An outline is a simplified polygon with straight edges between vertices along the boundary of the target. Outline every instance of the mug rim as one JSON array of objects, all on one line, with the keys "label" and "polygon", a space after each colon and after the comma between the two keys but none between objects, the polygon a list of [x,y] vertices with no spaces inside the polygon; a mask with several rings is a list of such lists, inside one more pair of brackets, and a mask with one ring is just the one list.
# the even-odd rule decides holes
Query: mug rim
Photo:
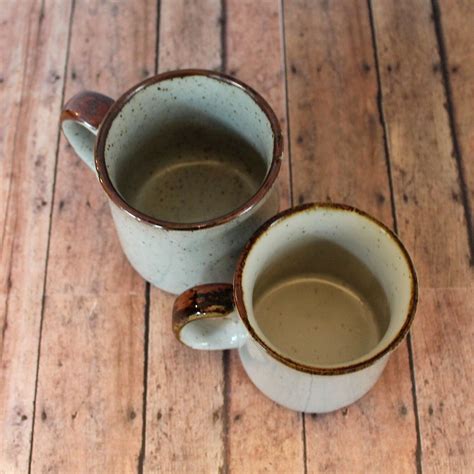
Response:
[{"label": "mug rim", "polygon": [[[255,232],[247,243],[239,258],[234,276],[234,300],[240,319],[249,333],[251,338],[256,342],[271,356],[285,365],[302,372],[317,375],[340,375],[358,371],[372,365],[378,360],[396,348],[403,340],[409,330],[415,315],[418,299],[418,283],[415,268],[410,256],[404,245],[395,233],[382,222],[365,212],[352,206],[336,203],[315,202],[299,205],[280,212],[267,221]],[[268,345],[256,332],[249,320],[244,298],[244,292],[242,281],[247,259],[251,250],[268,229],[277,223],[309,210],[321,210],[321,209],[342,211],[355,213],[382,228],[397,246],[404,258],[409,270],[410,286],[410,300],[403,324],[387,345],[383,347],[368,359],[357,363],[345,363],[338,367],[321,367],[301,363],[283,355]]]},{"label": "mug rim", "polygon": [[[161,73],[148,78],[131,87],[114,102],[106,114],[99,128],[94,150],[95,165],[99,180],[105,192],[115,205],[139,221],[168,230],[175,230],[190,231],[209,228],[224,224],[246,213],[256,206],[271,189],[278,175],[280,169],[283,149],[283,138],[280,125],[275,113],[267,101],[251,87],[239,80],[223,73],[202,69],[183,69]],[[219,81],[243,90],[255,103],[266,116],[269,121],[273,136],[273,143],[272,160],[264,179],[255,193],[244,203],[230,212],[213,219],[192,223],[180,223],[158,219],[144,213],[133,207],[121,196],[112,183],[108,173],[105,161],[105,150],[106,140],[112,124],[125,105],[137,94],[149,86],[171,79],[184,78],[189,76],[201,76]]]}]

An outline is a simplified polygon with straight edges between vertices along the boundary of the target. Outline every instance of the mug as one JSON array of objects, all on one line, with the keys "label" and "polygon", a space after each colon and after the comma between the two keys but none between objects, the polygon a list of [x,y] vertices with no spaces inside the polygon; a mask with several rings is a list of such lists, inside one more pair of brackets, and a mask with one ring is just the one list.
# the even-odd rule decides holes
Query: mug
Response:
[{"label": "mug", "polygon": [[[236,269],[233,286],[229,284],[201,285],[186,291],[176,299],[173,309],[173,330],[179,341],[194,349],[238,349],[242,365],[252,382],[268,397],[277,403],[293,410],[312,413],[329,412],[351,404],[367,393],[380,377],[390,355],[405,337],[413,320],[417,303],[417,280],[415,270],[407,251],[394,233],[384,225],[360,210],[345,205],[331,204],[307,204],[284,211],[268,221],[252,236],[242,253]],[[325,360],[325,351],[334,356],[339,345],[346,351],[347,342],[363,340],[369,335],[346,325],[352,333],[344,332],[338,327],[320,335],[316,341],[310,333],[300,335],[304,340],[300,348],[316,353],[322,362],[308,361],[283,349],[295,323],[295,305],[303,304],[304,292],[296,291],[294,299],[278,300],[273,292],[269,307],[274,306],[269,321],[280,321],[286,328],[264,333],[263,319],[257,319],[255,308],[264,289],[271,290],[289,275],[319,275],[334,274],[341,281],[350,281],[364,294],[378,296],[377,308],[381,308],[382,295],[386,311],[378,338],[353,357]],[[310,307],[311,317],[331,304],[341,303],[329,298]],[[350,322],[352,314],[341,314],[341,328],[346,320]],[[322,321],[334,328],[334,321],[325,321],[322,314]],[[344,345],[339,339],[342,333],[345,339]]]},{"label": "mug", "polygon": [[[166,291],[177,294],[196,284],[214,281],[231,281],[237,259],[246,241],[259,226],[278,211],[278,196],[275,183],[281,164],[283,143],[281,130],[277,118],[269,105],[257,92],[238,80],[212,71],[200,70],[183,70],[164,73],[147,79],[128,90],[116,101],[98,93],[86,91],[76,95],[67,102],[61,114],[62,129],[73,149],[96,174],[106,194],[122,248],[132,266],[145,280]],[[265,171],[259,186],[247,201],[223,215],[207,220],[189,223],[168,221],[151,216],[132,206],[124,196],[124,190],[118,180],[124,169],[133,169],[140,157],[140,147],[152,139],[165,139],[172,125],[176,131],[199,125],[217,131],[221,130],[250,144],[263,159]]]}]

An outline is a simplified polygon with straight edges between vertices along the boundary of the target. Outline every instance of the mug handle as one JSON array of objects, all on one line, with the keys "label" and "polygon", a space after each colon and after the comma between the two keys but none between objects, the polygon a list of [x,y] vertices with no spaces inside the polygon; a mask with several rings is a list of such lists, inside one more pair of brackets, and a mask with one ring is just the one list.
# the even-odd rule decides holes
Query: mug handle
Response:
[{"label": "mug handle", "polygon": [[99,127],[108,111],[114,102],[114,100],[102,94],[91,91],[84,91],[75,95],[67,101],[62,110],[61,117],[61,124],[63,132],[71,146],[79,157],[87,164],[89,168],[95,172],[94,153],[94,146]]},{"label": "mug handle", "polygon": [[215,350],[234,349],[242,346],[247,338],[247,332],[238,315],[233,302],[233,288],[231,284],[218,283],[200,285],[192,288],[179,295],[175,301],[172,314],[173,331],[177,339],[184,344],[194,349],[207,350]]}]

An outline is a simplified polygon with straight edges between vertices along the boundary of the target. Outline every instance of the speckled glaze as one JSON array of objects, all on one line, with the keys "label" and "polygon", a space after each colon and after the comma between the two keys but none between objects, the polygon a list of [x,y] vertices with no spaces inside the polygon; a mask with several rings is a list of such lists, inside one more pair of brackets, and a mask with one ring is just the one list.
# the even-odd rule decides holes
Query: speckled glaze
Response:
[{"label": "speckled glaze", "polygon": [[[115,102],[105,96],[91,92],[83,92],[72,98],[65,106],[62,115],[62,130],[76,152],[97,175],[109,199],[112,214],[122,247],[131,264],[141,276],[163,290],[177,294],[196,284],[216,281],[231,282],[237,259],[244,245],[255,230],[278,210],[278,197],[275,184],[282,156],[282,135],[276,116],[261,96],[244,84],[227,76],[205,70],[186,70],[166,73],[147,79],[131,89]],[[158,134],[173,121],[194,124],[215,124],[239,135],[252,144],[265,160],[267,172],[263,182],[254,195],[239,208],[213,220],[188,224],[163,221],[145,214],[134,208],[123,198],[117,185],[117,172],[123,161],[133,159],[134,150],[151,134]]]},{"label": "speckled glaze", "polygon": [[[390,354],[400,343],[406,335],[413,320],[417,302],[417,278],[411,259],[399,239],[385,226],[366,214],[349,206],[333,204],[307,204],[281,213],[268,221],[252,236],[241,255],[234,278],[234,285],[212,285],[200,286],[189,290],[176,299],[173,311],[173,327],[176,337],[185,344],[196,349],[219,349],[238,348],[243,367],[254,384],[269,398],[290,409],[312,413],[330,412],[351,404],[367,393],[380,377]],[[387,329],[376,346],[356,359],[337,364],[316,366],[303,364],[284,355],[263,337],[254,316],[254,291],[257,282],[266,269],[292,246],[312,240],[329,240],[358,257],[371,271],[383,288],[389,304],[390,318]]]}]

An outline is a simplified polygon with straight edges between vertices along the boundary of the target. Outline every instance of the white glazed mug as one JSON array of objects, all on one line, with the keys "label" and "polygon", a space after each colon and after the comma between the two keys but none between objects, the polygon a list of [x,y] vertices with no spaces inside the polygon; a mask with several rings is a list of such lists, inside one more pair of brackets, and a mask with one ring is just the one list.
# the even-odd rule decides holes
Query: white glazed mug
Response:
[{"label": "white glazed mug", "polygon": [[[307,204],[283,212],[269,220],[251,238],[242,253],[235,273],[233,286],[228,284],[202,285],[186,291],[177,298],[173,310],[173,330],[179,341],[192,348],[208,350],[238,348],[243,367],[254,384],[270,399],[288,408],[302,412],[321,413],[332,411],[351,404],[367,393],[380,377],[390,354],[405,337],[413,320],[417,303],[417,278],[411,259],[397,236],[384,225],[368,215],[352,207],[335,204]],[[255,288],[268,270],[284,264],[283,258],[301,245],[329,241],[363,262],[380,284],[388,303],[388,325],[380,340],[370,351],[355,359],[331,365],[311,365],[297,361],[282,352],[262,335],[254,316],[254,300]],[[318,268],[304,270],[318,272]]]},{"label": "white glazed mug", "polygon": [[[196,284],[215,281],[231,281],[237,259],[246,241],[259,226],[278,211],[278,198],[275,183],[280,167],[283,147],[280,126],[272,109],[258,93],[238,80],[212,71],[200,70],[184,70],[164,73],[147,79],[127,91],[116,101],[95,92],[81,92],[69,100],[63,109],[61,118],[63,132],[75,151],[96,174],[108,198],[113,218],[123,250],[131,264],[142,277],[163,290],[177,294]],[[193,124],[220,127],[251,144],[265,160],[266,170],[265,178],[253,196],[241,206],[222,216],[211,220],[189,224],[164,221],[145,214],[134,208],[123,198],[117,182],[118,169],[128,160],[133,159],[134,153],[149,136],[164,133],[169,124]]]}]

